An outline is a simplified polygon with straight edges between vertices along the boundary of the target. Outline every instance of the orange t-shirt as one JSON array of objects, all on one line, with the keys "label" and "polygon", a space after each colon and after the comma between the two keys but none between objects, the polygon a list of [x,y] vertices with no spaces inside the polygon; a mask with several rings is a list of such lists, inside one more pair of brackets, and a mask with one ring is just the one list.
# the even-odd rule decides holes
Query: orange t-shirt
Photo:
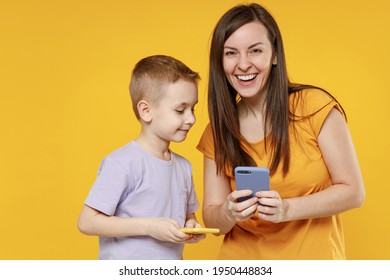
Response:
[{"label": "orange t-shirt", "polygon": [[[238,222],[229,233],[225,235],[219,254],[219,259],[345,259],[345,248],[342,224],[340,215],[335,215],[323,218],[301,220],[279,223],[274,223],[260,219],[256,214],[244,222]],[[298,197],[318,192],[329,187],[332,183],[326,166],[319,148],[317,139],[323,123],[330,111],[334,107],[341,111],[340,105],[323,91],[311,89],[289,95],[289,99],[291,112],[298,116],[311,116],[302,120],[294,122],[295,132],[290,126],[290,147],[291,155],[290,168],[287,176],[283,178],[280,166],[274,175],[270,178],[271,189],[278,191],[282,198]],[[249,144],[252,148],[247,150],[255,161],[258,167],[267,167],[270,159],[264,145],[264,140]],[[206,157],[214,159],[214,146],[211,126],[208,124],[197,147]],[[231,188],[235,191],[235,181],[231,174],[226,174],[230,179]]]}]

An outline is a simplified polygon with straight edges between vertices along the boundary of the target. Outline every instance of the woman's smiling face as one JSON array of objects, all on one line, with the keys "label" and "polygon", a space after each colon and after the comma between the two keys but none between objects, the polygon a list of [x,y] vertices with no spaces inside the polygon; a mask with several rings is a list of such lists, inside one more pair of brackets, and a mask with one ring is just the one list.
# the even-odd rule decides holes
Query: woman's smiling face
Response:
[{"label": "woman's smiling face", "polygon": [[276,64],[276,59],[273,53],[271,42],[269,41],[267,29],[259,22],[252,22],[242,26],[238,29],[224,42],[223,65],[226,76],[233,88],[239,93],[242,98],[247,98],[255,96],[259,93],[263,94],[267,89],[267,83],[272,64]]}]

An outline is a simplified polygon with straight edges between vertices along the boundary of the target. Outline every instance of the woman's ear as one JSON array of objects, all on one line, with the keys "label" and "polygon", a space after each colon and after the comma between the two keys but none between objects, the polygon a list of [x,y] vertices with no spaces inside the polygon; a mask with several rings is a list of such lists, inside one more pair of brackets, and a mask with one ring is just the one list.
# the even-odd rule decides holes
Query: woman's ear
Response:
[{"label": "woman's ear", "polygon": [[275,52],[272,64],[275,65],[277,65],[277,57]]},{"label": "woman's ear", "polygon": [[152,119],[151,109],[149,104],[147,101],[143,100],[140,100],[137,105],[137,109],[141,119],[145,122],[147,123],[151,121]]}]

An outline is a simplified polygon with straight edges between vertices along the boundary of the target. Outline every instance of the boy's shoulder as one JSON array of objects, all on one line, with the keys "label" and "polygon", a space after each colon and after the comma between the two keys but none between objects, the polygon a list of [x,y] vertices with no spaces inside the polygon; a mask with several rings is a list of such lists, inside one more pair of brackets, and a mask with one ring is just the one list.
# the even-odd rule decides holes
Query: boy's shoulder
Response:
[{"label": "boy's shoulder", "polygon": [[136,145],[134,141],[130,141],[130,142],[118,148],[117,148],[108,154],[105,158],[106,159],[110,159],[119,162],[127,161],[126,162],[136,158],[136,155],[140,153],[139,152]]},{"label": "boy's shoulder", "polygon": [[[121,161],[138,160],[140,156],[141,157],[144,157],[154,159],[158,159],[153,156],[144,150],[136,141],[133,140],[123,146],[116,149],[109,153],[106,157],[117,161]],[[176,153],[171,150],[170,149],[171,154],[175,160],[181,163],[183,163],[190,164],[189,160],[187,159],[183,156]]]},{"label": "boy's shoulder", "polygon": [[192,165],[190,161],[183,156],[176,153],[171,150],[172,160],[176,166],[179,166],[182,171],[187,173],[188,174],[192,174]]},{"label": "boy's shoulder", "polygon": [[[145,161],[149,163],[148,164],[167,165],[167,162],[159,159],[148,153],[139,146],[136,141],[133,140],[123,146],[118,148],[114,150],[105,157],[104,161],[110,160],[109,161],[127,168],[133,168],[136,166],[138,166],[141,161]],[[185,167],[187,169],[191,170],[192,168],[190,161],[183,156],[176,153],[170,150],[172,158],[169,164],[177,165]]]},{"label": "boy's shoulder", "polygon": [[187,162],[190,163],[188,159],[181,155],[176,153],[177,152],[173,152],[172,150],[170,150],[171,154],[179,161]]}]

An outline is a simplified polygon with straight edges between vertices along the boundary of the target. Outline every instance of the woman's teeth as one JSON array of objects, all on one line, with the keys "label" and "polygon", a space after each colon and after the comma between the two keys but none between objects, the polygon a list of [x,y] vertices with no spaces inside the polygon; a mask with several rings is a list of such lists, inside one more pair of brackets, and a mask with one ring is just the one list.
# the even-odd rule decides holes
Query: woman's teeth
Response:
[{"label": "woman's teeth", "polygon": [[257,75],[258,74],[254,74],[250,75],[237,75],[236,77],[241,81],[249,81],[254,79]]}]

